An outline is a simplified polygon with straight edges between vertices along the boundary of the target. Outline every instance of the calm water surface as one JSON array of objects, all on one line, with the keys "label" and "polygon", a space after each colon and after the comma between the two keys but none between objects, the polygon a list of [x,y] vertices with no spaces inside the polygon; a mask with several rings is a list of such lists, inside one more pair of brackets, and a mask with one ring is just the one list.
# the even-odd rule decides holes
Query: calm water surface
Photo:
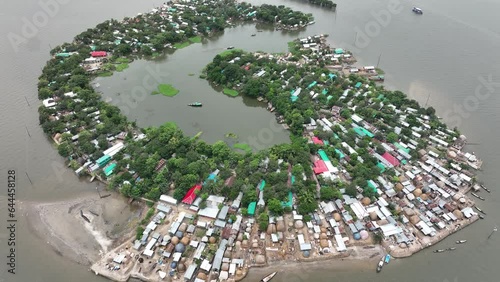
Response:
[{"label": "calm water surface", "polygon": [[[429,97],[429,102],[446,121],[459,127],[475,145],[469,148],[484,159],[483,170],[478,176],[494,191],[479,206],[489,214],[486,219],[443,241],[438,247],[447,247],[458,239],[467,239],[468,243],[460,247],[452,254],[437,255],[428,250],[405,260],[393,260],[378,276],[371,270],[354,269],[350,266],[327,269],[306,265],[276,276],[275,281],[400,281],[417,282],[463,281],[496,282],[499,276],[498,259],[500,248],[500,234],[494,234],[490,240],[486,240],[493,226],[499,223],[499,193],[496,183],[500,181],[496,168],[500,166],[500,156],[496,146],[500,136],[497,129],[500,121],[499,87],[496,83],[488,91],[479,88],[482,99],[473,99],[482,79],[500,83],[500,21],[496,14],[500,7],[500,1],[429,0],[399,1],[400,8],[385,21],[377,21],[375,14],[388,9],[389,0],[336,1],[340,5],[335,14],[298,1],[284,0],[252,1],[252,3],[282,4],[314,14],[317,23],[304,32],[288,35],[278,32],[263,32],[252,38],[253,26],[247,26],[229,30],[220,38],[181,50],[158,63],[172,73],[172,83],[182,91],[174,98],[149,96],[138,105],[134,113],[140,125],[157,125],[173,119],[189,134],[204,131],[203,139],[213,141],[232,131],[244,138],[257,135],[262,128],[271,127],[273,116],[253,102],[224,96],[211,88],[205,81],[198,79],[196,69],[210,61],[213,56],[229,45],[250,50],[284,51],[289,40],[297,36],[325,33],[330,35],[330,43],[353,50],[362,65],[375,65],[380,58],[379,66],[386,71],[386,85],[404,91],[412,98],[424,103]],[[36,83],[51,48],[74,37],[78,33],[111,17],[118,19],[148,10],[163,1],[120,1],[116,0],[68,1],[32,34],[28,34],[27,42],[15,49],[6,36],[12,32],[21,34],[25,18],[29,21],[42,9],[36,0],[22,1],[3,1],[0,13],[0,53],[2,60],[0,71],[1,121],[2,182],[6,183],[6,171],[13,168],[17,170],[18,178],[17,200],[51,201],[72,198],[94,187],[75,179],[74,174],[61,166],[62,161],[38,125]],[[18,211],[17,250],[17,275],[6,274],[6,234],[0,234],[0,277],[10,282],[27,282],[106,281],[88,272],[87,267],[74,264],[55,254],[44,242],[32,235]],[[144,72],[145,62],[136,62],[125,72],[100,83],[105,95],[116,100],[119,88],[105,88],[115,85],[120,78],[123,85],[134,86],[133,77]],[[200,98],[208,107],[198,110],[185,107],[186,103]],[[257,281],[270,269],[253,271],[246,281]],[[425,14],[419,17],[410,12],[413,5],[423,8]],[[5,191],[0,199],[0,214],[6,214]],[[283,131],[274,135],[278,143],[288,138]],[[465,104],[467,111],[452,110]],[[25,172],[29,174],[32,185],[26,176]]]}]

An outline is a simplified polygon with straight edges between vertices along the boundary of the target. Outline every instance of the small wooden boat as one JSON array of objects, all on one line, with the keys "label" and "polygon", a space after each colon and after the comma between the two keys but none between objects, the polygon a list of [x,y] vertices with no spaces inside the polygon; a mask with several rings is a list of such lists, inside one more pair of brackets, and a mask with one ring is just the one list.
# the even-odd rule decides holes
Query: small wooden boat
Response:
[{"label": "small wooden boat", "polygon": [[388,253],[387,255],[386,255],[384,260],[386,264],[389,264],[391,257]]},{"label": "small wooden boat", "polygon": [[253,37],[257,35],[255,34],[250,35]]},{"label": "small wooden boat", "polygon": [[419,15],[423,14],[423,12],[420,8],[414,7],[413,7],[412,11],[417,14],[421,14]]},{"label": "small wooden boat", "polygon": [[475,194],[477,193],[471,192],[471,195],[477,198],[479,198],[479,195]]},{"label": "small wooden boat", "polygon": [[384,264],[384,258],[382,258],[379,262],[377,266],[377,270],[376,268],[377,273],[379,273],[381,271]]},{"label": "small wooden boat", "polygon": [[260,282],[267,282],[271,280],[277,273],[278,272],[274,272],[270,274],[261,279]]},{"label": "small wooden boat", "polygon": [[477,210],[485,215],[487,214],[483,211],[483,210],[476,206],[475,205],[476,210]]},{"label": "small wooden boat", "polygon": [[487,189],[484,185],[480,184],[480,185],[486,192],[491,193],[491,190]]},{"label": "small wooden boat", "polygon": [[456,244],[462,244],[467,242],[467,240],[460,240],[456,241]]},{"label": "small wooden boat", "polygon": [[195,107],[202,107],[202,103],[198,102],[196,102],[188,104],[188,106]]},{"label": "small wooden boat", "polygon": [[439,250],[435,250],[432,252],[436,253],[440,253],[446,251],[443,249],[437,249]]},{"label": "small wooden boat", "polygon": [[485,218],[484,215],[480,214],[478,215],[480,219],[484,219]]},{"label": "small wooden boat", "polygon": [[456,247],[451,247],[446,249],[447,251],[451,251],[456,250]]},{"label": "small wooden boat", "polygon": [[229,50],[234,49],[234,46],[230,46],[226,48]]}]

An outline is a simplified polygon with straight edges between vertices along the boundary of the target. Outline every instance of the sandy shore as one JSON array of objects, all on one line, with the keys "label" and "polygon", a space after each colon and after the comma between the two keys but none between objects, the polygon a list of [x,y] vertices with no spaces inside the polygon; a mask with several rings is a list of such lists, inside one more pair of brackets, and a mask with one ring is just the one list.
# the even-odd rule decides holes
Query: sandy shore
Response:
[{"label": "sandy shore", "polygon": [[[276,271],[281,275],[277,276],[278,281],[292,282],[299,281],[303,282],[308,281],[314,281],[314,277],[316,277],[318,272],[326,269],[336,271],[375,271],[375,267],[381,256],[377,256],[372,258],[354,256],[350,256],[345,258],[337,258],[317,259],[305,262],[301,261],[294,262],[286,261],[270,264],[269,266],[257,268],[251,268],[249,272],[242,281],[258,281],[266,275],[272,272]],[[381,250],[378,247],[377,250]]]},{"label": "sandy shore", "polygon": [[[102,199],[95,193],[89,193],[76,198],[65,201],[48,203],[24,202],[22,206],[30,228],[37,237],[46,242],[60,255],[80,264],[89,265],[98,260],[105,253],[114,246],[120,243],[121,239],[129,237],[128,233],[133,232],[143,208],[128,205],[127,200],[117,194]],[[81,213],[91,221],[89,223],[82,217]]]}]

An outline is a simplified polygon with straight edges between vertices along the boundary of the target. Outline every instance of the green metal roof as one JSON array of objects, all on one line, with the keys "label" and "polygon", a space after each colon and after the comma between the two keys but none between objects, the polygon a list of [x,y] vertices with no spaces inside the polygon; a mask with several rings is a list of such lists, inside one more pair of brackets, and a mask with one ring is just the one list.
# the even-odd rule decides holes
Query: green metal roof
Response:
[{"label": "green metal roof", "polygon": [[406,152],[407,153],[411,152],[410,151],[410,149],[408,148],[403,147],[402,145],[397,142],[396,142],[394,143],[393,143],[397,148],[402,150]]},{"label": "green metal roof", "polygon": [[353,129],[356,133],[362,137],[364,137],[366,135],[364,131],[359,127],[354,127]]},{"label": "green metal roof", "polygon": [[104,165],[111,160],[111,157],[109,155],[105,155],[103,156],[96,161],[96,162],[99,166],[103,166]]},{"label": "green metal roof", "polygon": [[105,175],[108,176],[112,174],[115,167],[116,167],[116,163],[114,163],[110,164],[108,167],[107,166],[104,170]]},{"label": "green metal roof", "polygon": [[355,88],[359,88],[363,85],[362,84],[361,82],[357,82],[355,86]]},{"label": "green metal roof", "polygon": [[335,151],[339,156],[340,159],[344,158],[345,156],[342,151],[338,150],[340,149],[335,149]]},{"label": "green metal roof", "polygon": [[319,152],[318,153],[322,160],[325,161],[330,161],[326,153],[321,149],[317,151]]},{"label": "green metal roof", "polygon": [[251,202],[248,207],[248,215],[253,215],[255,214],[256,206],[257,203],[255,202]]},{"label": "green metal roof", "polygon": [[374,134],[373,134],[369,131],[366,129],[362,127],[361,129],[365,134],[367,136],[372,138],[373,136],[374,138]]},{"label": "green metal roof", "polygon": [[312,82],[311,84],[309,84],[307,88],[310,89],[308,88],[314,87],[317,83],[317,81]]},{"label": "green metal roof", "polygon": [[293,195],[291,191],[289,191],[288,197],[288,201],[286,202],[282,202],[282,207],[292,207],[293,203]]},{"label": "green metal roof", "polygon": [[264,190],[266,184],[265,180],[262,180],[262,181],[259,187],[259,190],[262,191]]},{"label": "green metal roof", "polygon": [[384,163],[379,163],[378,162],[377,167],[380,169],[381,173],[385,172],[386,168],[383,164]]}]

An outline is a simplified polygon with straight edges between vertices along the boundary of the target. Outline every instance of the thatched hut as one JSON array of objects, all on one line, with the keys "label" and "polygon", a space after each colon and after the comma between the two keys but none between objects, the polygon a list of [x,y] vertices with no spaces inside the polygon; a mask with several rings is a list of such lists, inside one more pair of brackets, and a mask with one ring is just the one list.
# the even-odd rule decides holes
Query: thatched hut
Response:
[{"label": "thatched hut", "polygon": [[300,229],[304,227],[304,223],[300,220],[297,220],[295,223],[295,227],[296,229]]},{"label": "thatched hut", "polygon": [[403,190],[404,187],[403,186],[401,183],[397,183],[395,186],[396,191],[398,191],[398,192]]},{"label": "thatched hut", "polygon": [[370,205],[371,202],[370,198],[366,197],[364,197],[361,202],[364,206],[366,206]]},{"label": "thatched hut", "polygon": [[341,221],[341,215],[338,213],[334,213],[333,216],[334,220],[337,222]]},{"label": "thatched hut", "polygon": [[418,197],[423,194],[422,193],[421,189],[416,189],[413,191],[413,195],[416,197]]},{"label": "thatched hut", "polygon": [[172,244],[177,245],[180,241],[180,239],[178,237],[174,236],[171,240],[171,242]]},{"label": "thatched hut", "polygon": [[460,210],[456,209],[458,210],[453,211],[453,213],[457,219],[463,219],[463,214]]},{"label": "thatched hut", "polygon": [[186,246],[189,245],[190,241],[191,240],[187,237],[183,237],[180,242],[184,245]]}]

